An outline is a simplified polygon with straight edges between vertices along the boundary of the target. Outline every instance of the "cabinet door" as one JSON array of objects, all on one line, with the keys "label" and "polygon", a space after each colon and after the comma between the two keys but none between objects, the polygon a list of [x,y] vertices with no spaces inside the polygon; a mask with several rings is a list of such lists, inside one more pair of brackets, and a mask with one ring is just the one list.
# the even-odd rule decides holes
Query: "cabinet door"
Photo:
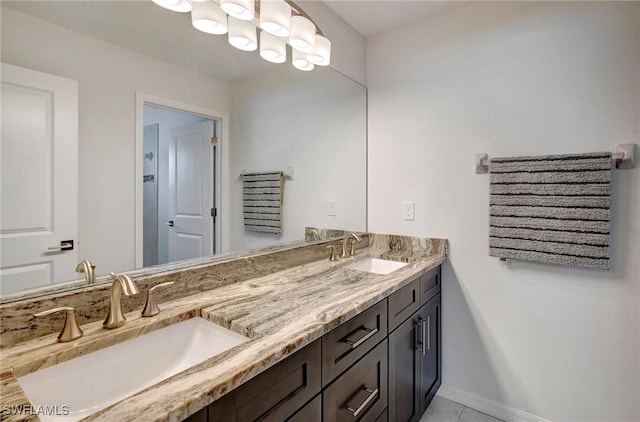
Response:
[{"label": "cabinet door", "polygon": [[419,347],[418,354],[420,358],[420,415],[424,412],[431,401],[441,383],[441,351],[441,296],[439,294],[431,300],[418,312],[420,319],[418,332],[419,338]]},{"label": "cabinet door", "polygon": [[320,366],[321,362],[321,348],[320,339],[316,341],[219,399],[209,407],[209,421],[214,422],[251,422],[255,421],[272,422],[281,422],[291,416],[307,402],[320,392],[321,386]]},{"label": "cabinet door", "polygon": [[417,349],[418,321],[418,311],[389,335],[389,404],[388,409],[391,421],[400,422],[411,422],[419,420],[421,414],[420,409],[420,353]]}]

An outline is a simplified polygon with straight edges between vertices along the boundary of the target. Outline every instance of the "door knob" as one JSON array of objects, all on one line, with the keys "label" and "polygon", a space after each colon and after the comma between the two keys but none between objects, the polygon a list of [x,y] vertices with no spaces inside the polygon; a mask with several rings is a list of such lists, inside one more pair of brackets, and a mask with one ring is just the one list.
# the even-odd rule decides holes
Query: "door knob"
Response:
[{"label": "door knob", "polygon": [[175,221],[171,220],[166,223],[169,227],[174,227],[174,222]]}]

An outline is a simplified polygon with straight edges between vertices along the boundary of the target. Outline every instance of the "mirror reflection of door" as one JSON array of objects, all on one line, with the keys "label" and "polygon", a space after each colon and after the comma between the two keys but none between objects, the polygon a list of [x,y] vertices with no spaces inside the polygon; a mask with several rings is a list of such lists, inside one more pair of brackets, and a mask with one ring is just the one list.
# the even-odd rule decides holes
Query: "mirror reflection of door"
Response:
[{"label": "mirror reflection of door", "polygon": [[78,83],[73,80],[2,63],[1,108],[0,176],[1,180],[0,241],[0,289],[3,295],[30,289],[43,287],[78,277],[74,270],[78,259],[78,160]]},{"label": "mirror reflection of door", "polygon": [[215,145],[216,121],[199,115],[145,104],[144,108],[143,199],[143,260],[144,266],[168,263],[186,259],[209,256],[215,253],[214,246],[214,181]]}]

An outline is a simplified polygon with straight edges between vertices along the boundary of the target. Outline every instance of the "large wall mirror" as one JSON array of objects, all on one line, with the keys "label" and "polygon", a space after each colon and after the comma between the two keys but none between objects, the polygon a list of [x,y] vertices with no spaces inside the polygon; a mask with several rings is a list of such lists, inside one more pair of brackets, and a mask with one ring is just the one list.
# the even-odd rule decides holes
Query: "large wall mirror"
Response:
[{"label": "large wall mirror", "polygon": [[[94,264],[98,282],[108,282],[108,272],[152,272],[189,265],[212,255],[224,255],[305,240],[305,226],[358,231],[366,231],[366,88],[327,66],[306,73],[293,68],[290,60],[280,66],[263,61],[257,52],[242,52],[229,45],[225,36],[206,35],[192,28],[189,15],[166,11],[147,1],[2,1],[1,6],[2,118],[1,301],[8,301],[58,290],[85,287],[79,263],[86,258]],[[245,175],[249,173],[281,172],[280,233],[247,230]]]}]

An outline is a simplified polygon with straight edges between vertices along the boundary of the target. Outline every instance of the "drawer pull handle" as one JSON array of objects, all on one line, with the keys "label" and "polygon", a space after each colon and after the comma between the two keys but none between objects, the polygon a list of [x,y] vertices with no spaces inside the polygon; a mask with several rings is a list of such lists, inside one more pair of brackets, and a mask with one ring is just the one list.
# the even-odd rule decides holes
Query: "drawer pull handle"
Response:
[{"label": "drawer pull handle", "polygon": [[[372,329],[364,327],[359,327],[356,331],[361,330],[365,331],[367,334],[355,341],[353,341],[347,338],[351,336],[351,334],[345,338],[345,342],[351,345],[351,349],[355,349],[361,345],[376,334],[379,332],[378,328],[374,328]],[[354,332],[352,334],[356,332],[354,331]]]},{"label": "drawer pull handle", "polygon": [[352,412],[354,418],[357,418],[368,406],[376,397],[380,391],[377,389],[371,390],[365,387],[360,388],[369,394],[364,400],[361,404],[354,409],[350,405],[346,404],[344,407],[350,412]]}]

